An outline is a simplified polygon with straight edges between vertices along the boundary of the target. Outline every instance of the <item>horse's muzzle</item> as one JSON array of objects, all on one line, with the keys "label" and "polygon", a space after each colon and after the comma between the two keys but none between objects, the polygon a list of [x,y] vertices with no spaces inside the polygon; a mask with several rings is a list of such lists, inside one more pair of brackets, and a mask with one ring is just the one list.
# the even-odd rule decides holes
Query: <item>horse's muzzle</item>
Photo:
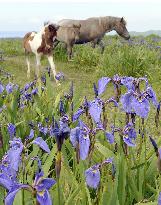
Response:
[{"label": "horse's muzzle", "polygon": [[131,39],[130,38],[130,35],[124,38],[127,40]]}]

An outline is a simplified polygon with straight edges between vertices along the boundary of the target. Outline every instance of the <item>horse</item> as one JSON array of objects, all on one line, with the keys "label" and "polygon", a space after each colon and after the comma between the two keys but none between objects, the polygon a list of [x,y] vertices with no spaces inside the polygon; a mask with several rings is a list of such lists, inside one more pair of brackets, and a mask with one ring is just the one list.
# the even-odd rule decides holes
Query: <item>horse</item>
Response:
[{"label": "horse", "polygon": [[60,26],[57,32],[56,43],[54,43],[54,47],[60,42],[66,43],[65,44],[65,48],[66,46],[68,57],[69,62],[72,56],[72,50],[73,46],[78,39],[79,41],[80,29],[81,25],[80,24],[78,25],[73,24],[72,26]]},{"label": "horse", "polygon": [[[83,20],[79,20],[65,19],[58,21],[58,25],[63,26],[71,26],[74,24],[79,24],[81,25],[80,29],[80,33],[79,38],[80,39],[76,40],[75,44],[82,44],[90,42],[92,42],[94,48],[97,43],[101,48],[101,52],[103,53],[104,49],[104,43],[102,40],[106,33],[111,31],[113,30],[117,32],[118,34],[119,35],[125,39],[128,40],[130,37],[129,33],[126,27],[126,22],[122,16],[122,18],[118,17],[108,16],[104,16],[106,17],[94,17]],[[68,37],[64,36],[64,39]],[[72,44],[71,47],[73,46]]]},{"label": "horse", "polygon": [[34,53],[36,56],[36,76],[39,77],[39,72],[41,64],[40,62],[41,58],[43,55],[47,56],[49,63],[51,67],[52,73],[53,71],[54,79],[57,81],[55,77],[56,75],[55,63],[54,65],[52,50],[53,50],[53,43],[56,37],[59,26],[55,24],[48,24],[44,26],[43,27],[39,32],[29,32],[24,36],[23,41],[23,47],[25,52],[26,58],[27,68],[28,66],[27,73],[27,77],[30,78],[30,62],[28,57],[29,53]]}]

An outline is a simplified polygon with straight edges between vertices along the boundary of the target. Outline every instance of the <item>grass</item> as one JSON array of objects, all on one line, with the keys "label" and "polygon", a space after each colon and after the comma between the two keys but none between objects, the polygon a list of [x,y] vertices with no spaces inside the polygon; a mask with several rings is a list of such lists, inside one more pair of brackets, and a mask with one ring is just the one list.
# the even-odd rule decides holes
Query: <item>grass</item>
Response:
[{"label": "grass", "polygon": [[[151,105],[150,113],[143,126],[141,124],[141,120],[138,116],[136,120],[137,140],[137,147],[127,149],[129,154],[127,157],[122,148],[122,142],[119,134],[116,134],[116,144],[112,145],[107,142],[103,133],[99,132],[94,141],[94,151],[91,160],[88,159],[77,164],[76,161],[76,154],[68,138],[62,146],[62,164],[59,185],[54,186],[50,192],[55,204],[59,204],[58,198],[60,198],[60,204],[81,205],[87,204],[91,205],[124,205],[143,204],[150,205],[157,204],[158,195],[161,190],[161,181],[159,173],[156,166],[157,159],[152,146],[149,142],[149,134],[157,141],[158,147],[161,145],[161,132],[160,128],[161,124],[159,120],[159,128],[156,128],[154,118],[156,111]],[[105,38],[106,49],[102,56],[99,48],[93,49],[89,45],[75,46],[74,51],[75,56],[72,62],[68,62],[65,50],[60,45],[54,52],[54,58],[57,70],[62,71],[65,75],[65,79],[58,88],[52,78],[47,80],[46,92],[40,94],[34,98],[33,104],[29,103],[23,111],[17,109],[17,93],[9,94],[5,99],[1,97],[0,102],[6,104],[7,108],[5,112],[0,114],[0,118],[2,126],[2,135],[4,139],[4,150],[0,150],[0,158],[8,148],[8,139],[7,124],[10,122],[16,124],[16,134],[23,139],[29,134],[30,129],[27,123],[31,120],[35,123],[41,122],[45,125],[50,125],[52,116],[59,120],[59,101],[62,97],[68,115],[71,117],[70,103],[63,98],[63,94],[68,91],[72,80],[74,84],[74,110],[75,112],[83,101],[85,95],[90,100],[94,98],[93,89],[93,83],[97,83],[98,79],[103,76],[113,77],[113,75],[118,74],[122,76],[127,76],[140,77],[147,76],[151,85],[156,92],[159,101],[161,98],[160,92],[161,88],[161,49],[156,47],[161,45],[161,41],[154,41],[152,36],[145,38],[144,43],[138,38],[133,38],[133,42],[127,43],[116,36]],[[21,39],[4,39],[0,41],[0,47],[4,52],[4,61],[0,63],[0,67],[13,75],[12,81],[22,86],[27,83],[25,58],[21,44]],[[29,155],[26,161],[26,166],[25,173],[26,179],[24,179],[21,172],[19,174],[19,180],[31,184],[36,170],[36,164],[30,162],[29,158],[37,155],[41,158],[44,172],[46,177],[56,178],[55,167],[55,162],[57,159],[57,151],[56,144],[53,138],[42,136],[47,142],[52,152],[48,155],[40,150],[34,145],[26,151]],[[107,158],[114,156],[114,162],[116,170],[115,177],[112,179],[112,169],[111,165],[103,167],[101,171],[101,181],[100,186],[96,191],[85,185],[84,171],[91,166],[102,161]],[[117,127],[124,127],[125,123],[125,113],[120,109],[109,106],[105,109],[108,121],[107,126],[108,132],[113,123]],[[106,99],[114,95],[114,91],[113,86],[108,86],[108,88],[101,98]],[[15,199],[15,204],[22,204],[24,194],[20,192]],[[33,199],[31,195],[25,192],[25,204],[32,204]],[[34,56],[31,56],[32,70],[31,80],[34,80]],[[42,72],[44,72],[48,63],[45,57],[42,61]],[[84,121],[91,127],[90,117],[83,117]],[[1,204],[5,193],[0,192],[0,202]],[[45,124],[45,117],[49,117],[49,124]],[[35,136],[40,134],[37,128],[35,128]],[[71,123],[71,128],[75,127],[77,123]],[[41,89],[39,83],[37,88]],[[7,83],[8,79],[2,82]],[[126,89],[122,89],[123,94]],[[144,132],[144,138],[141,137]]]}]

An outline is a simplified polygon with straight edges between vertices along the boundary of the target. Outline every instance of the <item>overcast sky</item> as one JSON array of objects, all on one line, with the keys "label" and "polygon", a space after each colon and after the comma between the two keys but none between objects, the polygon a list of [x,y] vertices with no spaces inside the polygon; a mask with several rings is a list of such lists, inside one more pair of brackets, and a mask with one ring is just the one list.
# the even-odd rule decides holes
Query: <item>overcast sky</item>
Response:
[{"label": "overcast sky", "polygon": [[0,31],[31,31],[33,30],[38,31],[46,20],[52,20],[56,21],[65,18],[80,19],[84,19],[89,17],[98,16],[112,16],[125,17],[127,23],[127,27],[129,31],[144,31],[152,29],[157,30],[161,30],[161,0],[77,0],[16,0],[0,0]]}]

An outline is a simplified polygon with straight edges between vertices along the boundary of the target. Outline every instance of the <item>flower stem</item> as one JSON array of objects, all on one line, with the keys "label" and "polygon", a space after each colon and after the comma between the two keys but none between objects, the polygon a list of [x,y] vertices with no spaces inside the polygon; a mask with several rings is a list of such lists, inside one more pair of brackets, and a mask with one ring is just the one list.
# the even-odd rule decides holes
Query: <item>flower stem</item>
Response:
[{"label": "flower stem", "polygon": [[60,190],[59,178],[57,176],[57,184],[58,198],[58,205],[61,205],[61,201]]}]

